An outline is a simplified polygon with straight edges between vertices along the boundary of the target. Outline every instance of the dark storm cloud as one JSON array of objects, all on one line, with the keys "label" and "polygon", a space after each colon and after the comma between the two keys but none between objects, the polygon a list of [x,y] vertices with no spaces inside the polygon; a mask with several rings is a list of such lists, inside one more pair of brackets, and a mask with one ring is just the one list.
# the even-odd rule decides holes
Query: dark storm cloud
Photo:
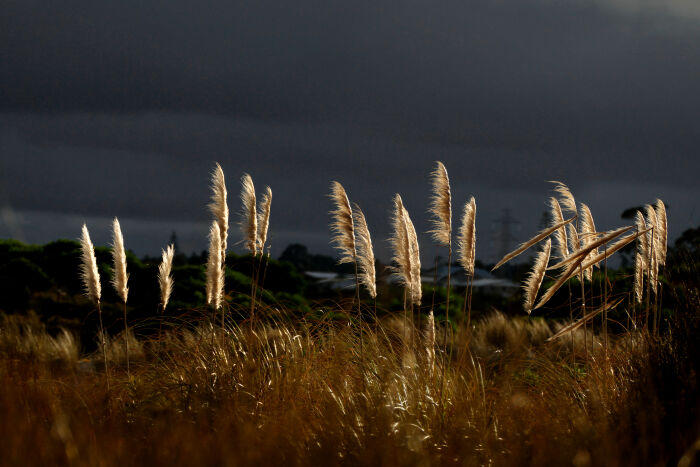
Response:
[{"label": "dark storm cloud", "polygon": [[[696,221],[697,182],[700,110],[700,8],[687,1],[652,2],[511,0],[326,2],[304,0],[241,2],[4,2],[0,8],[0,202],[16,211],[14,226],[0,226],[0,236],[21,230],[30,239],[42,241],[65,232],[81,215],[103,223],[116,214],[140,234],[140,250],[154,253],[175,227],[193,248],[203,248],[207,216],[208,174],[216,159],[225,167],[233,211],[239,175],[250,171],[260,189],[269,183],[275,194],[272,234],[279,252],[288,241],[301,241],[327,250],[328,181],[338,178],[362,205],[379,239],[389,234],[385,220],[395,191],[401,192],[420,230],[428,229],[424,219],[429,189],[426,178],[436,158],[445,161],[452,177],[456,208],[472,194],[476,195],[483,242],[478,248],[495,248],[500,210],[508,206],[521,221],[521,237],[537,227],[549,187],[544,180],[564,179],[580,200],[589,202],[601,226],[619,226],[619,211],[663,197],[684,220],[670,224],[674,234]],[[53,213],[66,213],[61,221]]]},{"label": "dark storm cloud", "polygon": [[293,2],[89,2],[6,2],[0,22],[0,52],[3,57],[1,106],[8,110],[49,111],[126,112],[155,110],[213,113],[269,120],[355,121],[401,138],[491,147],[553,149],[622,147],[631,150],[682,150],[694,147],[700,95],[696,92],[700,71],[700,31],[695,22],[661,14],[657,11],[626,13],[588,1],[556,2],[529,0],[420,2],[359,1],[342,2],[303,1]]}]

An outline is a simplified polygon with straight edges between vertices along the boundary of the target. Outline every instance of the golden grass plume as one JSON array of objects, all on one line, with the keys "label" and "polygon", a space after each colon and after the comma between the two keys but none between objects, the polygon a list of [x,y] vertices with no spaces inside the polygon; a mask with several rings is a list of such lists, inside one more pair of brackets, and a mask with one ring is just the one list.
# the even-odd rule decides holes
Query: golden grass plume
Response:
[{"label": "golden grass plume", "polygon": [[257,233],[258,250],[259,254],[263,254],[268,232],[270,218],[272,195],[271,187],[267,186],[265,192],[262,197],[260,202],[260,206],[258,214],[258,235]]},{"label": "golden grass plume", "polygon": [[[563,259],[569,255],[566,230],[567,227],[563,226],[554,231],[554,236],[557,248],[557,253],[556,257]],[[564,219],[561,207],[559,203],[555,197],[551,197],[549,201],[551,219],[551,225],[559,225],[563,223]]]},{"label": "golden grass plume", "polygon": [[115,217],[113,220],[112,254],[113,264],[113,273],[112,284],[123,303],[127,303],[128,291],[128,276],[126,266],[126,257],[123,237],[118,219]]},{"label": "golden grass plume", "polygon": [[434,217],[432,222],[434,227],[430,232],[433,238],[438,244],[446,246],[451,244],[452,223],[451,194],[449,179],[447,171],[443,163],[438,160],[435,170],[431,173],[432,183],[432,195],[430,207],[430,211]]},{"label": "golden grass plume", "polygon": [[492,269],[492,271],[496,269],[508,261],[514,258],[532,246],[538,243],[559,229],[575,220],[577,217],[572,217],[564,221],[553,225],[541,231],[536,235],[527,241],[521,244],[514,250],[503,257]]},{"label": "golden grass plume", "polygon": [[241,180],[242,188],[241,186],[240,198],[242,203],[240,227],[244,237],[243,240],[244,246],[250,253],[256,255],[258,246],[257,233],[257,218],[256,195],[252,177],[247,173],[242,176]]},{"label": "golden grass plume", "polygon": [[559,181],[549,181],[555,184],[554,190],[560,197],[560,202],[561,206],[573,216],[576,216],[577,214],[576,202],[568,186],[563,183]]},{"label": "golden grass plume", "polygon": [[[589,207],[584,203],[580,203],[580,223],[581,241],[583,246],[586,246],[592,243],[595,239],[596,230],[593,217]],[[584,279],[588,280],[592,280],[592,267],[584,269]],[[597,247],[589,252],[589,259],[597,256],[598,252]]]},{"label": "golden grass plume", "polygon": [[210,228],[209,235],[210,240],[206,273],[206,288],[207,304],[211,305],[216,309],[220,308],[222,301],[224,282],[224,272],[222,267],[221,246],[221,237],[217,221],[213,221]]},{"label": "golden grass plume", "polygon": [[422,293],[421,270],[420,256],[419,247],[416,230],[408,212],[404,206],[403,211],[404,220],[406,227],[410,255],[411,279],[411,300],[413,304],[420,305],[422,300]]},{"label": "golden grass plume", "polygon": [[657,289],[658,269],[658,257],[659,253],[657,245],[660,243],[658,239],[659,230],[656,225],[657,216],[653,206],[649,204],[645,206],[646,223],[650,229],[647,234],[647,242],[648,250],[646,262],[648,266],[647,270],[648,274],[649,282],[652,292],[656,293]]},{"label": "golden grass plume", "polygon": [[460,228],[458,232],[458,259],[460,263],[465,270],[466,274],[470,276],[474,274],[475,252],[475,226],[476,206],[474,197],[472,196],[469,201],[465,204]]},{"label": "golden grass plume", "polygon": [[400,195],[396,194],[394,198],[394,208],[392,216],[392,227],[393,225],[392,235],[389,240],[392,248],[393,255],[392,259],[397,265],[391,269],[402,285],[406,288],[409,294],[413,283],[412,279],[411,252],[408,235],[402,199]]},{"label": "golden grass plume", "polygon": [[656,224],[658,231],[657,241],[658,259],[659,266],[664,266],[666,262],[667,248],[667,218],[665,205],[661,199],[657,199],[655,206],[656,216]]},{"label": "golden grass plume", "polygon": [[355,204],[353,211],[357,248],[357,261],[360,272],[359,277],[360,283],[365,286],[372,298],[376,298],[377,293],[376,286],[376,280],[375,261],[371,237],[366,220],[365,216],[358,204]]},{"label": "golden grass plume", "polygon": [[163,310],[165,309],[170,298],[173,289],[174,281],[171,273],[174,254],[174,245],[170,244],[165,250],[162,250],[162,257],[161,262],[158,268],[158,280],[159,284],[161,305]]},{"label": "golden grass plume", "polygon": [[215,168],[212,173],[211,188],[212,189],[211,202],[208,207],[218,223],[221,237],[222,259],[225,261],[227,245],[229,214],[227,203],[227,192],[225,182],[225,178],[223,170],[217,162]]},{"label": "golden grass plume", "polygon": [[81,258],[80,273],[84,288],[85,294],[88,298],[96,304],[100,303],[101,295],[101,290],[100,277],[94,252],[94,248],[90,238],[88,230],[85,224],[82,225],[82,233],[80,241],[81,245]]},{"label": "golden grass plume", "polygon": [[333,233],[332,242],[339,251],[341,256],[338,264],[351,263],[356,260],[357,253],[355,241],[355,235],[352,210],[350,203],[344,188],[339,182],[333,181],[331,185],[331,198],[336,208],[331,213],[333,220],[331,227]]},{"label": "golden grass plume", "polygon": [[524,297],[523,306],[525,311],[529,314],[531,314],[537,294],[544,278],[551,251],[551,239],[547,239],[542,250],[537,254],[534,262],[533,267],[529,273],[523,286],[524,292]]}]

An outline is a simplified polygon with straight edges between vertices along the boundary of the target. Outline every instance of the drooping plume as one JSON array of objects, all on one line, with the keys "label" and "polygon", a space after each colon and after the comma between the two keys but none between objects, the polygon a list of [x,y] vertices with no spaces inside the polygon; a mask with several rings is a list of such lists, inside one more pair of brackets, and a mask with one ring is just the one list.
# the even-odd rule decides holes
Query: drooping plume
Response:
[{"label": "drooping plume", "polygon": [[532,269],[529,273],[523,286],[524,292],[524,303],[523,301],[524,310],[529,314],[531,313],[534,305],[537,294],[544,278],[551,251],[551,239],[547,239],[543,249],[537,255]]},{"label": "drooping plume", "polygon": [[[572,224],[567,225],[569,244],[571,252],[569,258],[575,254],[580,250],[581,246],[578,234],[574,225]],[[581,282],[584,278],[583,276],[579,270],[576,274]]]},{"label": "drooping plume", "polygon": [[581,260],[583,270],[595,263],[603,260],[606,255],[609,257],[617,251],[618,251],[621,240],[606,247],[607,252],[599,253],[594,257],[590,258],[589,255],[592,249],[596,249],[618,237],[634,227],[627,226],[606,232],[601,232],[599,236],[594,239],[591,243],[573,252],[565,259],[548,267],[548,270],[557,269],[576,261]]},{"label": "drooping plume", "polygon": [[112,255],[113,263],[113,276],[112,283],[118,295],[124,304],[127,302],[128,292],[128,288],[127,284],[128,280],[128,276],[126,268],[126,258],[123,238],[118,219],[115,217],[113,221]]},{"label": "drooping plume", "polygon": [[475,251],[475,223],[476,207],[474,197],[471,197],[469,201],[465,204],[460,228],[458,232],[458,259],[468,276],[474,275]]},{"label": "drooping plume", "polygon": [[[538,243],[559,229],[571,223],[576,218],[571,216],[571,218],[560,223],[551,226],[543,230],[536,235],[534,237],[518,246],[515,250],[505,255],[492,269],[492,271],[496,269],[508,261],[525,251],[532,246]],[[575,234],[575,229],[573,229],[573,230]]]},{"label": "drooping plume", "polygon": [[372,298],[376,298],[376,283],[375,260],[371,238],[366,219],[359,205],[355,204],[353,211],[357,248],[357,257],[358,267],[360,271],[359,277],[360,283],[364,285]]},{"label": "drooping plume", "polygon": [[431,173],[432,181],[432,190],[433,194],[431,200],[430,211],[434,217],[432,222],[434,228],[430,232],[433,238],[438,244],[446,246],[451,244],[452,223],[451,220],[451,193],[449,180],[447,171],[442,162],[438,161],[435,170]]},{"label": "drooping plume", "polygon": [[549,181],[555,184],[554,190],[560,197],[560,204],[570,215],[575,216],[577,215],[577,211],[576,204],[575,200],[571,192],[568,187],[564,183],[557,181]]},{"label": "drooping plume", "polygon": [[209,251],[207,265],[207,277],[206,286],[207,304],[211,305],[216,309],[220,308],[222,301],[224,282],[224,272],[222,267],[221,246],[221,237],[217,221],[213,221],[209,233]]},{"label": "drooping plume", "polygon": [[[582,246],[587,246],[595,240],[595,225],[592,214],[589,208],[585,203],[580,203],[580,224],[581,240]],[[592,279],[592,267],[591,267],[584,270],[584,279],[591,281]],[[587,259],[595,257],[598,253],[598,249],[593,249],[589,254]]]},{"label": "drooping plume", "polygon": [[666,262],[667,248],[667,219],[665,206],[662,200],[657,199],[655,207],[656,215],[656,225],[658,232],[656,249],[658,250],[658,262],[660,266],[664,266]]},{"label": "drooping plume", "polygon": [[268,231],[270,216],[272,192],[269,186],[267,186],[265,191],[259,204],[260,204],[258,215],[258,233],[257,237],[259,254],[263,255]]},{"label": "drooping plume", "polygon": [[[593,259],[589,265],[583,261],[591,250],[609,242],[618,237],[632,228],[632,226],[620,228],[610,232],[605,233],[591,244],[581,248],[577,253],[573,253],[565,260],[546,269],[559,269],[565,265],[569,265],[562,273],[557,276],[557,280],[542,296],[533,309],[539,308],[545,304],[567,280],[578,273],[579,268],[584,269],[595,262],[600,261],[600,256]],[[608,248],[608,257],[632,241],[636,239],[638,234],[635,234],[625,237]]]},{"label": "drooping plume", "polygon": [[211,198],[212,202],[208,206],[210,211],[216,219],[221,234],[222,262],[225,261],[226,256],[228,229],[229,212],[227,204],[227,194],[224,173],[220,165],[217,162],[215,168],[212,174],[212,180],[211,185],[212,193]]},{"label": "drooping plume", "polygon": [[170,244],[166,250],[162,250],[162,259],[158,269],[158,279],[160,291],[161,307],[162,305],[163,311],[166,307],[173,289],[174,281],[171,273],[174,254],[174,245]]},{"label": "drooping plume", "polygon": [[88,230],[84,223],[82,227],[81,246],[81,260],[80,273],[84,288],[85,295],[96,304],[101,300],[101,289],[100,278],[98,270],[92,242],[91,242]]},{"label": "drooping plume", "polygon": [[333,219],[331,225],[331,229],[333,233],[332,242],[335,247],[339,250],[341,255],[339,264],[347,263],[351,263],[355,261],[357,254],[355,242],[355,236],[352,209],[346,193],[342,185],[338,181],[333,181],[331,187],[331,198],[336,208],[330,213]]},{"label": "drooping plume", "polygon": [[411,220],[408,212],[404,206],[403,215],[404,215],[408,240],[410,256],[411,276],[411,299],[413,304],[417,305],[421,304],[422,297],[421,268],[419,247],[416,230]]},{"label": "drooping plume", "polygon": [[241,180],[242,186],[240,196],[242,204],[241,217],[241,228],[244,238],[244,245],[246,249],[250,251],[253,255],[257,254],[258,249],[257,230],[257,218],[256,195],[252,177],[247,173],[242,176]]},{"label": "drooping plume", "polygon": [[[554,232],[554,236],[557,248],[557,258],[562,259],[566,258],[569,254],[567,240],[566,227],[562,226]],[[555,197],[551,197],[549,201],[551,218],[551,225],[560,225],[564,220],[560,204]]]},{"label": "drooping plume", "polygon": [[[643,297],[643,278],[646,266],[645,260],[647,248],[646,243],[646,234],[639,237],[635,254],[634,292],[636,303],[642,303]],[[637,211],[636,214],[635,220],[637,232],[643,232],[646,228],[644,218],[641,212]]]}]

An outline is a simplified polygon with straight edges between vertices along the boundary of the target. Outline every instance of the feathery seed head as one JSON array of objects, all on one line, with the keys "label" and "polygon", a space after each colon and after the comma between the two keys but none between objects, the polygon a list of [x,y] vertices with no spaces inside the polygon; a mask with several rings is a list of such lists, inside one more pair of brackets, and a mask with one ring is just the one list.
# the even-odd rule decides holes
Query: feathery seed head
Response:
[{"label": "feathery seed head", "polygon": [[365,216],[359,206],[355,202],[353,212],[357,245],[357,260],[360,271],[359,278],[360,282],[366,287],[371,297],[376,299],[376,281],[375,262],[371,238]]},{"label": "feathery seed head", "polygon": [[212,192],[211,198],[212,202],[207,206],[215,218],[219,226],[222,242],[222,257],[225,260],[227,245],[229,214],[227,203],[227,194],[224,173],[220,165],[217,162],[215,168],[212,174],[211,186]]},{"label": "feathery seed head", "polygon": [[442,162],[437,161],[437,166],[431,174],[432,180],[432,190],[433,194],[431,200],[430,211],[434,217],[433,222],[434,229],[430,231],[434,240],[441,245],[447,246],[451,244],[451,234],[452,230],[451,215],[451,193],[449,180],[447,171]]},{"label": "feathery seed head", "polygon": [[160,291],[161,304],[164,311],[166,307],[173,289],[174,281],[171,272],[174,253],[174,245],[170,244],[166,250],[162,250],[162,259],[158,269],[158,279]]},{"label": "feathery seed head", "polygon": [[393,254],[393,260],[397,266],[393,268],[393,272],[403,286],[410,289],[412,283],[411,276],[411,263],[410,250],[408,240],[408,234],[405,221],[404,210],[402,200],[400,195],[396,194],[394,200],[394,210],[392,216],[392,222],[393,230],[390,238]]},{"label": "feathery seed head", "polygon": [[113,221],[112,257],[113,259],[113,274],[112,283],[116,291],[123,303],[126,303],[128,295],[128,288],[127,284],[128,280],[128,276],[126,266],[126,258],[123,238],[118,219],[115,217]]},{"label": "feathery seed head", "polygon": [[263,255],[269,226],[272,192],[269,186],[267,186],[266,190],[261,199],[260,204],[260,208],[258,214],[258,236],[257,234],[258,250],[259,254]]},{"label": "feathery seed head", "polygon": [[342,185],[338,181],[333,181],[331,185],[331,198],[336,208],[330,212],[333,219],[331,225],[331,229],[333,234],[332,243],[339,251],[341,256],[338,264],[351,263],[355,261],[357,254],[355,242],[355,236],[352,209],[346,193]]},{"label": "feathery seed head", "polygon": [[464,207],[461,225],[458,234],[458,259],[465,271],[467,275],[474,275],[475,251],[475,223],[476,207],[474,197],[471,197]]},{"label": "feathery seed head", "polygon": [[257,254],[258,249],[257,230],[257,218],[256,195],[252,177],[247,173],[242,176],[241,180],[242,186],[240,196],[242,202],[241,219],[241,228],[244,238],[244,245],[246,249],[250,251],[253,255]]},{"label": "feathery seed head", "polygon": [[529,273],[523,286],[524,291],[524,300],[523,304],[525,311],[529,314],[531,314],[535,301],[538,292],[544,277],[549,260],[551,251],[551,239],[548,238],[542,250],[537,255],[532,269]]},{"label": "feathery seed head", "polygon": [[404,207],[403,212],[404,220],[406,227],[409,250],[410,257],[411,277],[411,285],[410,290],[412,303],[420,306],[422,298],[421,268],[419,247],[416,230],[411,220],[408,212]]},{"label": "feathery seed head", "polygon": [[84,223],[82,227],[81,244],[81,260],[80,273],[86,296],[96,304],[100,303],[101,291],[100,278],[98,270],[92,242],[91,242],[88,230]]},{"label": "feathery seed head", "polygon": [[656,293],[659,261],[659,247],[660,242],[658,238],[659,234],[659,230],[656,225],[657,215],[653,206],[649,204],[645,206],[646,222],[649,228],[652,228],[647,233],[647,258],[646,262],[648,266],[647,271],[649,281],[648,283],[654,293]]},{"label": "feathery seed head", "polygon": [[577,214],[576,202],[571,192],[568,187],[564,183],[557,181],[549,181],[555,184],[554,190],[561,198],[560,202],[564,209],[570,213],[571,215],[576,216]]},{"label": "feathery seed head", "polygon": [[207,278],[206,287],[207,303],[211,305],[216,309],[219,309],[221,305],[224,285],[224,272],[222,264],[221,249],[221,237],[217,221],[213,221],[210,228],[209,237],[210,242],[209,247],[209,252],[207,266]]},{"label": "feathery seed head", "polygon": [[[562,226],[554,232],[554,235],[557,246],[557,256],[560,260],[566,258],[569,254],[567,240],[566,227]],[[551,225],[557,225],[562,223],[564,219],[560,204],[554,196],[549,199],[551,219],[552,217]]]},{"label": "feathery seed head", "polygon": [[658,252],[658,259],[659,265],[663,266],[666,262],[667,250],[667,218],[665,205],[661,199],[657,199],[655,207],[656,215],[656,226],[658,230],[657,243],[656,248]]},{"label": "feathery seed head", "polygon": [[[581,221],[580,226],[581,238],[582,246],[587,246],[595,241],[596,230],[592,214],[589,208],[585,203],[580,203],[580,217]],[[589,281],[592,280],[592,266],[584,271],[584,278]],[[596,248],[589,253],[588,258],[592,258],[598,255],[598,249]]]}]

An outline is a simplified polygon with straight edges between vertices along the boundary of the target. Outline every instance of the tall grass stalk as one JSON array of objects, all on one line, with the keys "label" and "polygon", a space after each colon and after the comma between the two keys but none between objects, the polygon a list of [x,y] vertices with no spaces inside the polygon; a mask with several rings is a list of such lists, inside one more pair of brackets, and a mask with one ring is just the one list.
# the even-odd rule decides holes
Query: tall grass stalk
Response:
[{"label": "tall grass stalk", "polygon": [[446,350],[448,328],[451,328],[449,320],[449,314],[451,279],[452,247],[452,223],[451,192],[448,174],[443,162],[437,161],[435,170],[431,173],[432,183],[432,195],[430,207],[430,211],[433,216],[433,228],[430,232],[434,241],[439,245],[447,247],[448,252],[447,267],[447,283],[445,325],[444,332],[445,354]]},{"label": "tall grass stalk", "polygon": [[80,275],[83,283],[85,296],[96,305],[98,312],[101,346],[102,348],[105,371],[107,378],[108,392],[110,387],[110,378],[106,352],[106,338],[102,318],[101,303],[101,290],[100,277],[94,252],[94,248],[90,238],[88,230],[85,224],[82,225],[82,233],[80,241],[81,245],[81,256]]},{"label": "tall grass stalk", "polygon": [[130,378],[130,358],[128,332],[127,310],[126,306],[128,294],[128,276],[126,268],[126,258],[123,237],[118,219],[115,217],[113,221],[112,253],[113,263],[113,276],[112,283],[122,303],[123,308],[124,330],[124,340],[126,356],[127,374]]}]

